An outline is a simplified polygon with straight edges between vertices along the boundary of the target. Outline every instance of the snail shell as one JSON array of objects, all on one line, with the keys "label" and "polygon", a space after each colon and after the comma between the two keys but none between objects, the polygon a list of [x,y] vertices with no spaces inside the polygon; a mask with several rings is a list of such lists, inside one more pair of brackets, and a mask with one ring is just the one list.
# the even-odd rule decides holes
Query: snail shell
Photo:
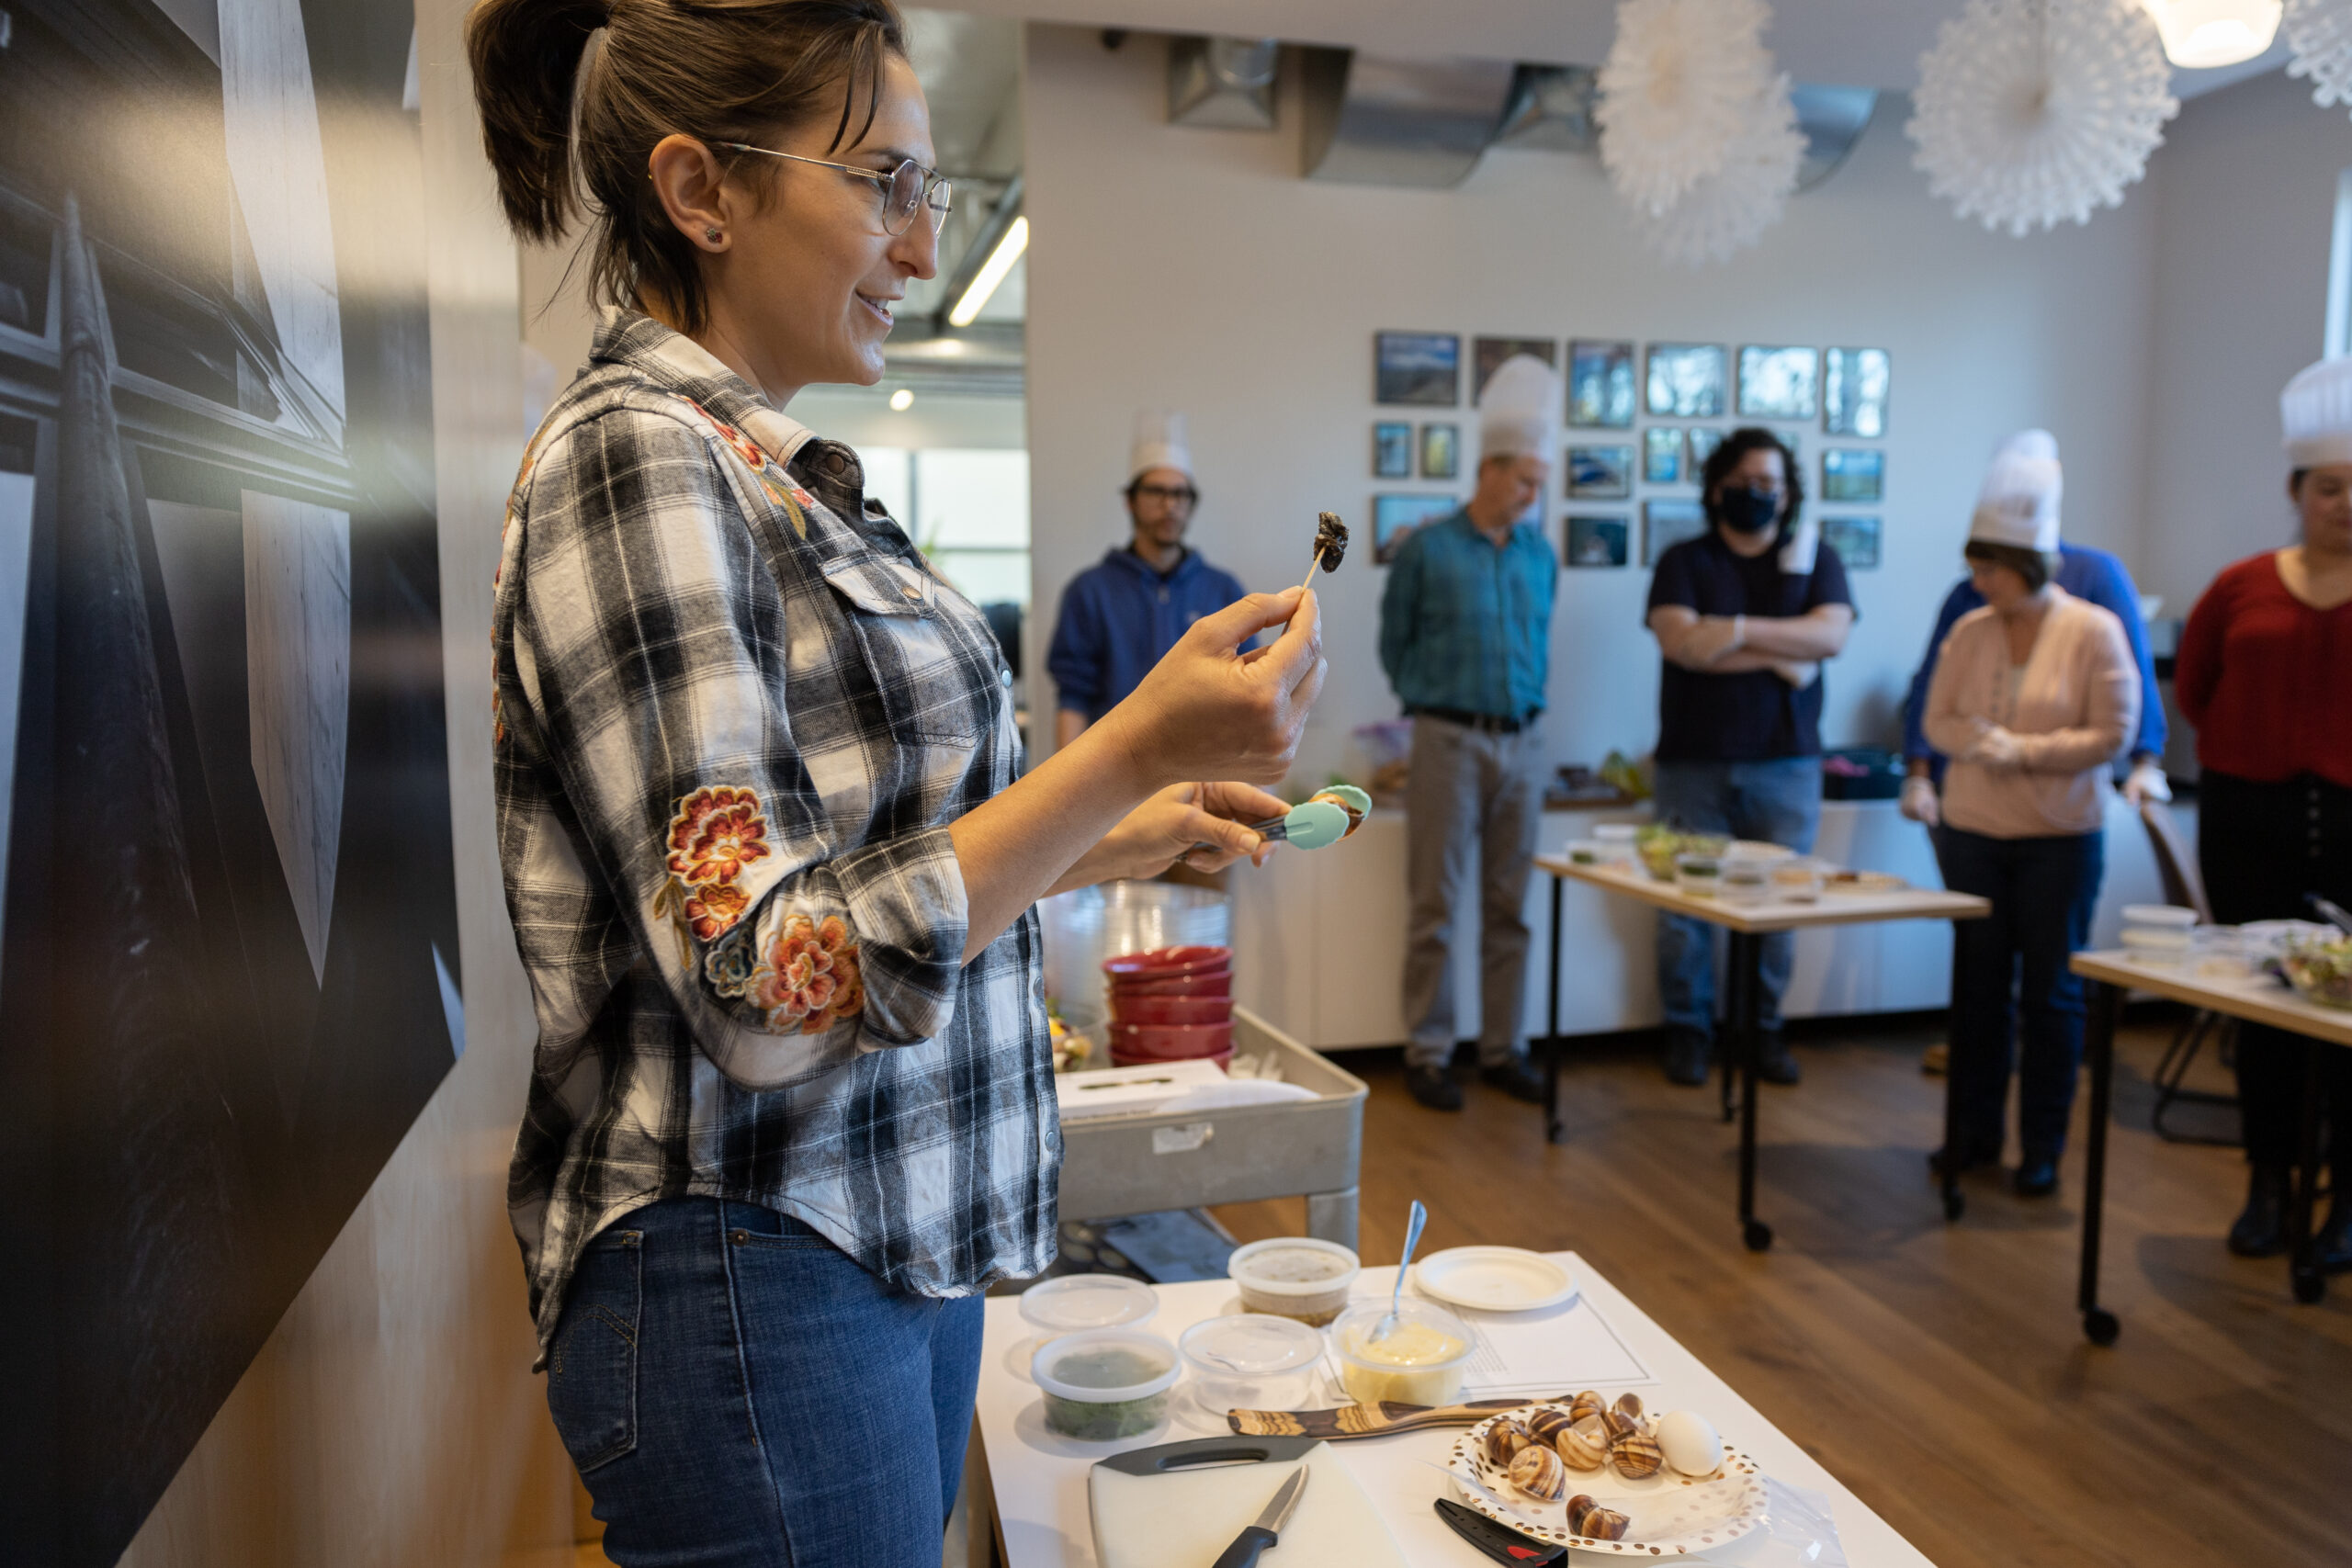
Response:
[{"label": "snail shell", "polygon": [[1609,1454],[1608,1443],[1598,1435],[1589,1435],[1572,1427],[1558,1433],[1552,1441],[1555,1450],[1570,1468],[1578,1471],[1598,1471]]},{"label": "snail shell", "polygon": [[1597,1500],[1589,1495],[1579,1494],[1567,1499],[1566,1506],[1566,1522],[1571,1533],[1579,1533],[1578,1527],[1583,1517],[1600,1506]]},{"label": "snail shell", "polygon": [[1583,1513],[1580,1520],[1572,1518],[1570,1528],[1573,1532],[1587,1539],[1614,1541],[1623,1539],[1630,1523],[1628,1516],[1596,1503]]},{"label": "snail shell", "polygon": [[1589,1417],[1597,1416],[1607,1407],[1597,1392],[1586,1391],[1576,1395],[1570,1405],[1569,1412],[1571,1420],[1580,1422]]},{"label": "snail shell", "polygon": [[1532,1445],[1534,1440],[1524,1426],[1515,1417],[1505,1416],[1497,1419],[1488,1427],[1483,1438],[1483,1448],[1486,1458],[1498,1467],[1508,1467],[1519,1452]]},{"label": "snail shell", "polygon": [[1602,1431],[1611,1444],[1643,1430],[1637,1421],[1619,1411],[1611,1409],[1601,1412],[1600,1417]]},{"label": "snail shell", "polygon": [[1564,1462],[1556,1452],[1547,1447],[1531,1446],[1520,1451],[1510,1462],[1507,1475],[1512,1484],[1532,1498],[1544,1502],[1558,1501],[1566,1493],[1567,1474]]},{"label": "snail shell", "polygon": [[1569,1430],[1572,1426],[1572,1417],[1555,1407],[1544,1406],[1532,1410],[1524,1419],[1526,1430],[1534,1441],[1548,1446],[1555,1445],[1560,1434]]},{"label": "snail shell", "polygon": [[1643,1420],[1644,1405],[1638,1395],[1630,1391],[1620,1396],[1613,1408],[1620,1414],[1638,1424]]},{"label": "snail shell", "polygon": [[1629,1479],[1643,1479],[1657,1473],[1663,1462],[1663,1453],[1656,1440],[1646,1433],[1637,1430],[1617,1439],[1611,1447],[1610,1457],[1620,1473]]}]

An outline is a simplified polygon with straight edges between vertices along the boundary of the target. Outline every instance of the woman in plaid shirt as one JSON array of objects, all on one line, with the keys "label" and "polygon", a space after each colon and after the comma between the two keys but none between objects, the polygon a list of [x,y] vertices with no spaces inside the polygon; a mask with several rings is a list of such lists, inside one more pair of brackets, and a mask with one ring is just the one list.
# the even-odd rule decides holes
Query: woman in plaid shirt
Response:
[{"label": "woman in plaid shirt", "polygon": [[[1058,1155],[1034,900],[1057,889],[1266,852],[1241,822],[1268,814],[1323,673],[1317,608],[1303,592],[1253,596],[1199,622],[1125,705],[1018,782],[1009,676],[980,614],[933,573],[881,506],[865,499],[858,458],[782,412],[804,385],[878,380],[892,300],[935,270],[935,225],[948,202],[897,12],[879,0],[482,0],[468,29],[486,144],[510,221],[529,239],[553,240],[588,201],[593,290],[607,303],[589,361],[532,440],[507,509],[493,615],[495,773],[507,897],[541,1030],[510,1184],[557,1427],[592,1490],[616,1562],[842,1564],[929,1560],[958,1476],[978,1371],[980,1292],[1051,1261]],[[1267,650],[1238,651],[1261,628],[1288,626]]]}]

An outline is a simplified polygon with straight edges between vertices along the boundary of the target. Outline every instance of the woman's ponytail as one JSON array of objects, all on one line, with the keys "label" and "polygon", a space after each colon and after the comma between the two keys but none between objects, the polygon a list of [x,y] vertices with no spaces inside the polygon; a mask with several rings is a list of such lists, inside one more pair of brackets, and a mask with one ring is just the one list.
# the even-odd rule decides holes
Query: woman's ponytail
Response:
[{"label": "woman's ponytail", "polygon": [[[674,309],[687,332],[700,329],[707,306],[696,252],[672,225],[647,179],[649,155],[662,138],[676,132],[710,141],[752,141],[821,118],[834,123],[833,147],[854,143],[871,124],[882,93],[882,57],[907,53],[903,24],[891,0],[478,0],[465,31],[487,154],[495,171],[502,207],[514,231],[535,243],[555,242],[583,213],[593,220],[589,288],[596,302],[636,307],[649,293]],[[605,29],[597,60],[582,73],[582,53],[598,28]]]},{"label": "woman's ponytail", "polygon": [[543,243],[560,238],[581,205],[571,152],[573,89],[580,63],[592,34],[608,22],[608,0],[481,0],[468,17],[465,35],[487,154],[495,173],[502,207],[514,231]]}]

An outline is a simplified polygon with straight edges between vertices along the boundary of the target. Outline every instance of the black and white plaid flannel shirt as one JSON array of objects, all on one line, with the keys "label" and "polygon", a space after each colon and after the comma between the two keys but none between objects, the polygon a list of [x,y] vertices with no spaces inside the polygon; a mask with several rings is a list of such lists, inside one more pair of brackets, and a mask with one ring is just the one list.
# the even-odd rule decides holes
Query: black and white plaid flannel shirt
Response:
[{"label": "black and white plaid flannel shirt", "polygon": [[540,1025],[533,1077],[511,1168],[509,1210],[526,1259],[543,1356],[582,1247],[629,1210],[667,1197],[704,1195],[761,1204],[798,1216],[895,1289],[938,1297],[977,1293],[997,1278],[1039,1273],[1052,1258],[1060,1148],[1034,910],[965,965],[967,903],[947,825],[1012,783],[1019,745],[1001,656],[980,613],[928,571],[897,524],[862,502],[863,469],[846,446],[812,438],[695,344],[636,312],[606,311],[585,370],[562,394],[534,439],[508,506],[493,614],[496,796],[505,891]]}]

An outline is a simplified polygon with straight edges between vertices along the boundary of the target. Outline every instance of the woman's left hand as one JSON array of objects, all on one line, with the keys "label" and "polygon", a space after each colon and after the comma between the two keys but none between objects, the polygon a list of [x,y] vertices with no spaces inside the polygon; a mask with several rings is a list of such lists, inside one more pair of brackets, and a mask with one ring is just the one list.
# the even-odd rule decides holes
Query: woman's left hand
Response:
[{"label": "woman's left hand", "polygon": [[1238,782],[1174,784],[1148,797],[1090,850],[1052,888],[1057,892],[1120,878],[1148,879],[1160,874],[1180,860],[1196,872],[1216,872],[1245,857],[1261,865],[1274,846],[1244,824],[1283,816],[1289,807],[1281,798]]}]

